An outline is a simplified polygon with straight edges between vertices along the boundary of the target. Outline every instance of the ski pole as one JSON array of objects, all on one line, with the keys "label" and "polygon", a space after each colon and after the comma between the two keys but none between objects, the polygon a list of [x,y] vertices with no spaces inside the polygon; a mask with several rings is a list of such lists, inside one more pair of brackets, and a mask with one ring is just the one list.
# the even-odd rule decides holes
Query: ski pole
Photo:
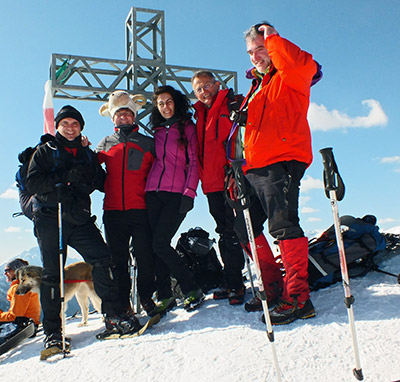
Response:
[{"label": "ski pole", "polygon": [[134,249],[132,239],[129,248],[130,254],[130,258],[129,263],[130,261],[131,278],[132,282],[131,287],[131,296],[132,306],[134,313],[139,313],[140,311],[140,303],[138,294],[137,281],[137,274],[138,270],[136,258],[134,255]]},{"label": "ski pole", "polygon": [[[253,297],[255,297],[256,293],[253,280],[253,275],[251,270],[250,263],[249,249],[243,243],[242,245],[243,249],[243,253],[246,266],[249,277],[252,294]],[[229,179],[228,181],[229,176],[227,176],[227,180],[225,184],[226,193],[226,197],[229,198],[233,211],[235,218],[237,215],[237,211],[236,205],[232,204],[235,198],[234,193],[231,186],[230,188],[229,185]],[[226,174],[227,172],[227,168],[226,170]],[[242,210],[242,208],[239,209]]]},{"label": "ski pole", "polygon": [[351,294],[350,286],[345,253],[342,234],[340,226],[340,222],[337,201],[343,200],[344,194],[344,184],[338,170],[333,153],[332,148],[325,148],[320,150],[322,157],[324,169],[323,173],[324,179],[325,192],[328,198],[330,198],[332,209],[336,239],[339,255],[341,272],[345,297],[345,301],[344,302],[347,309],[350,327],[353,343],[353,348],[356,366],[353,370],[353,374],[357,380],[363,380],[363,375],[359,355],[355,325],[353,308],[354,298]]},{"label": "ski pole", "polygon": [[[270,317],[268,305],[261,274],[259,262],[253,230],[249,209],[248,207],[243,209],[244,218],[251,250],[256,266],[256,274],[259,285],[259,293],[258,295],[262,303],[267,330],[267,336],[269,340],[273,357],[278,382],[281,382],[281,373],[278,361],[276,349],[274,341],[274,334]],[[245,206],[247,202],[245,192],[245,180],[242,168],[242,160],[238,160],[231,163],[238,193],[237,199],[241,201],[242,206]]]},{"label": "ski pole", "polygon": [[61,194],[61,190],[63,185],[59,183],[56,185],[58,202],[58,219],[59,241],[59,255],[60,277],[60,287],[61,309],[61,323],[62,345],[62,351],[65,358],[67,352],[66,348],[65,335],[65,325],[66,319],[65,315],[64,286],[64,254],[63,241],[62,226],[63,228],[62,219],[62,211]]},{"label": "ski pole", "polygon": [[251,270],[249,256],[245,249],[243,249],[243,252],[247,269],[247,272],[249,276],[250,284],[253,298],[254,297],[256,296],[256,294],[253,279],[253,275]]}]

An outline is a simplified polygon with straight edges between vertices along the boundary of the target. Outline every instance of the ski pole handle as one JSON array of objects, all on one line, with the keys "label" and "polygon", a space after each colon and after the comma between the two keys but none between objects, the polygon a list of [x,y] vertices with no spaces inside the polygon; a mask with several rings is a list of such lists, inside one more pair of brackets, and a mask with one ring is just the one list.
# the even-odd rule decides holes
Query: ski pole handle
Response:
[{"label": "ski pole handle", "polygon": [[330,199],[330,191],[335,191],[338,202],[343,199],[345,191],[345,187],[342,179],[338,171],[337,165],[335,161],[333,153],[332,148],[328,147],[320,150],[322,157],[324,169],[323,173],[325,190],[326,196]]},{"label": "ski pole handle", "polygon": [[65,186],[61,183],[57,183],[56,186],[57,196],[57,200],[60,204],[61,203],[62,195],[62,188]]},{"label": "ski pole handle", "polygon": [[237,199],[240,200],[244,200],[246,195],[245,192],[246,192],[245,181],[244,175],[242,167],[242,160],[238,160],[236,161],[232,161],[231,164],[236,184],[237,190]]}]

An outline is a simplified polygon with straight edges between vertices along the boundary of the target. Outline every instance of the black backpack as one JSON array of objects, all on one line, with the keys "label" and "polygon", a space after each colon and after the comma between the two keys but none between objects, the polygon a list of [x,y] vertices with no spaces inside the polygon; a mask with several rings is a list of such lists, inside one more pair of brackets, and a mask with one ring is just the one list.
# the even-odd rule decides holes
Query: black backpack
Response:
[{"label": "black backpack", "polygon": [[182,233],[177,243],[176,248],[177,253],[181,256],[186,264],[192,270],[196,282],[205,293],[211,289],[221,287],[223,277],[222,266],[217,256],[217,254],[213,246],[216,241],[209,238],[209,233],[199,227],[196,227],[189,230],[188,232]]},{"label": "black backpack", "polygon": [[[385,236],[379,232],[379,228],[376,224],[376,217],[372,215],[367,215],[362,218],[356,218],[352,216],[347,215],[340,217],[340,224],[341,226],[349,277],[358,277],[363,276],[368,272],[372,270],[377,270],[374,260],[375,255],[386,248]],[[309,262],[308,269],[310,290],[316,290],[329,286],[337,282],[342,280],[341,275],[340,262],[337,245],[334,226],[332,225],[317,238],[309,240]]]},{"label": "black backpack", "polygon": [[18,188],[19,196],[19,201],[22,212],[13,214],[14,217],[24,215],[32,220],[33,215],[32,208],[34,199],[34,195],[29,192],[26,187],[26,182],[27,174],[31,158],[32,158],[38,147],[52,140],[54,140],[54,136],[50,134],[46,134],[41,136],[40,141],[36,146],[32,147],[28,147],[18,155],[18,159],[20,163],[18,170],[15,176],[16,184]]}]

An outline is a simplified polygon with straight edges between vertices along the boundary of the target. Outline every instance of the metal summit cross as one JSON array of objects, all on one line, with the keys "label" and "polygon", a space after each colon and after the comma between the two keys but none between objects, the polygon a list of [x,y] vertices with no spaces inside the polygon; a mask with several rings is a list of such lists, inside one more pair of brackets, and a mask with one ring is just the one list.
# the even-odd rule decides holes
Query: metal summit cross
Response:
[{"label": "metal summit cross", "polygon": [[[154,89],[161,85],[170,85],[179,89],[193,101],[195,97],[191,87],[191,78],[194,72],[201,69],[212,72],[223,88],[232,87],[237,93],[237,72],[222,70],[171,65],[166,64],[165,33],[164,11],[132,7],[125,22],[126,48],[126,60],[119,60],[70,55],[64,54],[52,54],[50,73],[54,98],[100,101],[106,102],[109,94],[116,90],[125,90],[132,94],[140,93],[151,99]],[[136,122],[140,124],[143,129],[148,129],[139,121],[151,113],[151,103],[149,100],[138,115]]]}]

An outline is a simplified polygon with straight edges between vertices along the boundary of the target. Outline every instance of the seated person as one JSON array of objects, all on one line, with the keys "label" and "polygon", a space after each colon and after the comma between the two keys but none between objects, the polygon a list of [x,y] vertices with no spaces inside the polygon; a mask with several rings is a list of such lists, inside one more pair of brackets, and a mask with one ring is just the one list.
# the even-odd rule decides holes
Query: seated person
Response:
[{"label": "seated person", "polygon": [[16,317],[24,317],[31,318],[34,322],[36,327],[39,325],[41,309],[38,293],[29,292],[24,295],[17,295],[16,292],[19,282],[16,278],[16,270],[21,267],[28,265],[27,261],[18,258],[13,260],[6,264],[4,272],[8,282],[12,282],[7,294],[7,298],[10,303],[10,309],[6,312],[0,311],[0,324],[4,322],[11,322],[15,321]]}]

